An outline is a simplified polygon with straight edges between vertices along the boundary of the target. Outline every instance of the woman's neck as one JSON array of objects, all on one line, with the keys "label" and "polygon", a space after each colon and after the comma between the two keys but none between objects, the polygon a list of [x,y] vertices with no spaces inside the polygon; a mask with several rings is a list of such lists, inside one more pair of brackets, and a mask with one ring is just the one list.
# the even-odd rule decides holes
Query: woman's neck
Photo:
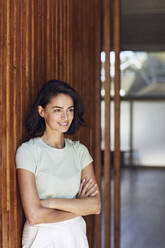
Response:
[{"label": "woman's neck", "polygon": [[64,135],[63,133],[57,134],[52,134],[51,132],[51,134],[45,131],[45,132],[42,137],[41,137],[44,142],[48,145],[52,147],[59,148],[59,149],[64,148],[65,144]]}]

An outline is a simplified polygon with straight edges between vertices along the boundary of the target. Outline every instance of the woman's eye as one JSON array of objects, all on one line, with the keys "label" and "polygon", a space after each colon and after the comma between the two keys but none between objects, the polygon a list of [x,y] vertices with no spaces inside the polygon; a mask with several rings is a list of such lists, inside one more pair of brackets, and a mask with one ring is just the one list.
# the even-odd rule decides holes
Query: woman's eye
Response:
[{"label": "woman's eye", "polygon": [[74,112],[74,109],[70,109],[70,112]]},{"label": "woman's eye", "polygon": [[60,109],[56,109],[55,108],[54,112],[58,113],[62,111]]}]

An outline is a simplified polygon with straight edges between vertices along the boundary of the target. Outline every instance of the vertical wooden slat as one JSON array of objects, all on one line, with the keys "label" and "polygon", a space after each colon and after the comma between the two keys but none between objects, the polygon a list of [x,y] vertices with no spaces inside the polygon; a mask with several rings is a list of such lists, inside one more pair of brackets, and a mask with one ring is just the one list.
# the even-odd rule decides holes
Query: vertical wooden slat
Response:
[{"label": "vertical wooden slat", "polygon": [[42,69],[41,71],[41,75],[43,79],[44,82],[45,78],[45,71],[47,70],[46,66],[46,62],[45,57],[46,57],[45,40],[46,40],[45,33],[45,21],[47,13],[46,3],[44,3],[43,0],[40,6],[40,27],[41,25],[40,33],[40,37],[41,41],[40,39],[41,46],[40,55],[41,53],[40,65]]},{"label": "vertical wooden slat", "polygon": [[[94,5],[93,0],[89,1],[84,1],[83,6],[83,13],[80,6],[80,14],[82,11],[80,22],[82,21],[83,26],[82,27],[82,33],[83,47],[81,55],[82,66],[81,70],[82,78],[81,84],[82,83],[81,89],[83,99],[86,99],[88,107],[88,108],[85,109],[85,118],[90,115],[90,112],[94,114],[93,107],[93,102],[89,99],[94,99],[93,92],[93,83],[94,85],[93,75],[94,65],[93,67],[94,62],[93,58],[94,50],[94,43],[95,35],[90,36],[89,33],[92,33],[94,29],[94,23],[93,19]],[[88,128],[87,130],[83,130],[80,135],[80,140],[88,145],[90,151],[92,151],[93,143],[93,136],[94,138],[93,130],[92,125],[93,127],[93,118],[88,119]],[[88,226],[88,238],[90,246],[92,246],[94,238],[94,232],[93,228],[94,224],[94,216],[88,216],[87,220]],[[87,95],[87,88],[83,86],[85,85],[87,81],[89,81],[88,88],[88,92],[91,92],[90,95]],[[85,133],[88,133],[89,140],[83,138],[85,138]],[[86,33],[86,28],[88,25],[88,30]],[[84,54],[88,55],[88,60],[87,58]]]},{"label": "vertical wooden slat", "polygon": [[[23,29],[23,43],[24,49],[23,56],[23,81],[22,79],[23,85],[23,91],[26,92],[23,99],[24,109],[28,109],[30,105],[31,100],[30,81],[31,73],[30,68],[31,52],[30,54],[31,49],[30,44],[31,35],[30,22],[30,10],[29,1],[24,0],[23,3],[24,1],[23,9],[24,7],[24,14],[25,16],[23,17],[24,21],[24,24],[26,28]],[[23,119],[25,119],[27,115],[23,115]]]},{"label": "vertical wooden slat", "polygon": [[56,19],[57,25],[57,54],[58,52],[57,61],[57,68],[58,74],[57,79],[60,79],[60,66],[59,68],[60,60],[60,48],[61,34],[61,30],[60,15],[60,0],[57,0],[57,21]]},{"label": "vertical wooden slat", "polygon": [[[6,28],[7,34],[7,54],[6,61],[7,65],[6,69],[6,153],[9,154],[9,148],[10,144],[9,140],[10,132],[10,117],[9,113],[10,103],[10,92],[9,83],[9,79],[11,75],[10,66],[10,27],[9,23],[10,17],[10,10],[11,12],[10,5],[10,0],[7,0],[7,24]],[[6,187],[7,191],[7,211],[9,214],[10,208],[10,177],[9,162],[9,158],[7,155],[6,160],[6,177],[7,183]],[[9,241],[10,237],[9,236],[8,243],[8,247],[9,245]]]},{"label": "vertical wooden slat", "polygon": [[[82,64],[79,63],[78,65],[78,69],[81,80],[80,81],[80,90],[82,98],[83,99],[84,99],[86,91],[85,87],[84,86],[84,81],[88,79],[90,83],[89,72],[90,74],[89,69],[90,71],[89,65],[91,57],[91,51],[87,50],[90,45],[89,41],[88,43],[89,38],[88,33],[84,31],[84,29],[88,22],[89,28],[90,29],[91,24],[89,19],[89,15],[87,13],[89,10],[89,3],[87,9],[87,4],[84,0],[82,4],[78,3],[79,13],[78,17],[79,29],[83,31],[82,32],[81,36],[79,36],[79,45],[81,48],[79,51],[79,60],[82,61]],[[84,130],[80,133],[79,140],[84,143],[86,143],[87,142],[84,133],[85,130]],[[88,97],[87,95],[86,99],[88,106],[88,107],[85,112],[85,120],[88,115],[87,111],[88,112],[90,108],[90,102],[88,101]],[[85,59],[84,54],[89,54],[89,56],[88,60]],[[87,129],[86,132],[88,132],[88,136],[89,134],[89,129]],[[88,87],[89,91],[91,90],[89,89],[91,84]],[[84,71],[87,73],[83,74],[83,72]],[[88,215],[87,218],[89,218]],[[89,230],[88,228],[87,232]]]},{"label": "vertical wooden slat", "polygon": [[114,41],[115,61],[115,77],[114,81],[115,85],[115,148],[114,167],[115,171],[114,176],[114,246],[115,248],[119,248],[120,246],[120,0],[115,0],[114,3]]},{"label": "vertical wooden slat", "polygon": [[59,51],[59,62],[58,60],[59,66],[58,64],[59,68],[59,78],[57,79],[63,80],[63,41],[64,43],[63,38],[63,1],[59,0],[59,11],[58,15],[59,17],[58,21],[59,23],[58,22],[59,28],[59,49],[58,47]]},{"label": "vertical wooden slat", "polygon": [[[81,30],[81,34],[82,34],[82,28],[80,28],[80,24],[82,27],[82,21],[79,20],[81,20],[80,5],[78,1],[74,0],[72,0],[72,22],[73,26],[72,37],[72,47],[73,51],[72,51],[74,55],[72,59],[72,67],[74,71],[75,72],[71,74],[74,76],[72,78],[72,86],[76,88],[75,85],[77,80],[79,79],[79,88],[80,86],[79,92],[82,97],[81,90],[81,83],[82,79],[81,70],[81,64],[77,62],[82,60],[81,59],[80,54],[81,56],[81,49],[83,49],[83,45],[81,48],[80,41],[80,34],[79,30]],[[76,138],[77,136],[77,139],[81,139],[79,137],[79,133],[78,131]],[[81,40],[83,36],[81,35]],[[81,76],[78,76],[79,75]]]},{"label": "vertical wooden slat", "polygon": [[[37,84],[35,86],[35,82],[38,82],[39,78],[39,71],[40,65],[39,61],[40,55],[39,56],[40,52],[39,50],[40,44],[39,34],[39,30],[40,26],[39,28],[38,14],[39,2],[41,0],[35,0],[34,3],[34,69],[35,67],[34,74],[34,78],[33,87],[38,87]],[[46,68],[47,70],[47,65]],[[46,23],[46,20],[45,21]],[[46,30],[45,31],[46,33]],[[47,49],[46,50],[47,52]],[[49,64],[49,61],[48,62]]]},{"label": "vertical wooden slat", "polygon": [[[18,52],[17,45],[18,47],[17,40],[18,35],[17,33],[18,29],[17,17],[18,5],[17,1],[14,1],[13,12],[13,21],[14,25],[13,30],[13,67],[14,71],[13,76],[13,121],[12,125],[13,125],[12,147],[13,145],[12,151],[17,145],[17,132],[18,128],[17,121],[18,120],[17,115],[17,107],[16,109],[18,99],[17,97],[18,91],[17,87],[14,87],[14,82],[17,82],[17,75],[18,71],[17,58],[18,57],[17,50]],[[12,231],[14,236],[11,240],[12,244],[11,243],[10,247],[15,246],[13,247],[20,247],[20,238],[21,240],[20,233],[20,224],[18,220],[18,219],[22,217],[22,211],[20,210],[19,214],[18,211],[19,207],[18,200],[18,191],[16,177],[16,173],[15,168],[13,165],[12,170],[13,179],[11,180],[13,185],[13,192],[10,193],[13,195],[13,200],[12,200],[14,208],[13,219],[10,227]],[[12,223],[15,223],[15,232],[13,232],[13,227]],[[12,155],[12,164],[14,164],[14,158]],[[13,244],[14,241],[14,245]]]},{"label": "vertical wooden slat", "polygon": [[[1,53],[0,60],[0,114],[1,118],[0,133],[0,137],[2,137],[3,129],[2,131],[3,125],[3,118],[2,97],[2,93],[3,87],[2,83],[3,77],[3,62],[4,64],[3,57],[3,50],[4,52],[3,45],[3,39],[4,35],[3,28],[3,3],[4,2],[0,1],[0,36],[0,55]],[[2,207],[3,197],[2,182],[3,184],[1,177],[0,180],[0,196],[1,194],[0,201],[0,245],[2,245],[3,238],[2,229],[2,223],[3,225],[2,219],[3,211]],[[0,147],[0,175],[4,174],[3,173],[2,162],[2,144]],[[3,137],[2,140],[1,138],[2,142],[3,142]]]},{"label": "vertical wooden slat", "polygon": [[52,65],[52,78],[55,78],[56,73],[55,60],[56,53],[55,48],[56,45],[54,41],[56,40],[55,23],[55,14],[54,16],[56,5],[55,7],[56,1],[52,0],[54,1],[51,1],[51,17],[52,27],[51,31],[52,35],[52,42],[51,40],[52,46],[52,63],[51,61]]},{"label": "vertical wooden slat", "polygon": [[[4,2],[0,1],[0,31],[1,29],[0,36],[0,55],[1,53],[0,60],[0,114],[1,118],[0,135],[2,143],[3,141],[3,135],[2,137],[3,131],[3,114],[2,94],[3,86],[2,82],[3,78],[3,68],[4,60],[3,62],[4,48],[3,50],[4,44],[4,35],[3,24],[4,14],[3,3]],[[1,194],[0,201],[0,245],[2,244],[3,240],[3,232],[2,228],[3,224],[3,211],[2,207],[3,201],[3,179],[1,179],[0,182],[0,196]],[[2,159],[2,155],[3,151],[2,144],[0,147],[0,175],[3,175]]]},{"label": "vertical wooden slat", "polygon": [[60,60],[61,64],[60,62],[61,70],[61,80],[63,80],[64,82],[65,78],[65,51],[66,53],[65,48],[65,14],[64,10],[65,4],[65,0],[64,0],[59,3],[61,4],[60,7],[61,21],[60,21],[62,25],[61,26],[61,42],[62,40],[61,45],[62,45],[61,48],[61,62]]},{"label": "vertical wooden slat", "polygon": [[46,64],[46,68],[47,80],[50,78],[51,66],[51,40],[50,36],[51,32],[50,23],[50,10],[51,6],[50,4],[50,0],[47,0],[46,10],[47,8],[46,17],[46,32],[47,30],[46,35],[46,57],[49,58]]},{"label": "vertical wooden slat", "polygon": [[[20,49],[21,57],[21,79],[21,94],[22,96],[22,92],[26,92],[21,98],[21,110],[25,110],[26,104],[26,99],[28,92],[27,93],[25,89],[26,89],[26,79],[25,74],[26,56],[26,22],[26,11],[25,0],[22,1],[20,17],[21,23],[21,34],[20,32],[21,40],[21,51]],[[25,111],[21,111],[22,122],[24,120],[25,116]],[[25,134],[25,130],[23,127],[22,132],[23,137]]]},{"label": "vertical wooden slat", "polygon": [[70,13],[71,15],[70,10],[70,1],[68,0],[66,2],[67,6],[66,11],[66,24],[67,28],[66,29],[66,39],[68,42],[66,44],[66,50],[67,54],[66,59],[67,70],[66,75],[66,81],[71,83],[70,74],[70,66],[69,68],[70,60]]},{"label": "vertical wooden slat", "polygon": [[69,61],[68,59],[70,67],[69,80],[70,78],[69,82],[72,82],[73,80],[73,57],[72,55],[73,51],[72,46],[73,48],[73,35],[72,37],[73,29],[73,3],[72,1],[74,0],[70,0],[68,5],[69,7],[69,12],[68,10],[69,16],[69,23],[70,21],[69,30],[69,42],[68,40],[69,44]]},{"label": "vertical wooden slat", "polygon": [[64,0],[63,5],[63,68],[64,66],[63,79],[65,81],[67,81],[67,37],[66,39],[67,35],[67,10],[66,12],[67,8],[67,0]]},{"label": "vertical wooden slat", "polygon": [[109,248],[110,246],[110,213],[111,209],[110,188],[110,177],[111,179],[110,172],[111,174],[110,167],[110,116],[110,0],[105,0],[104,3],[104,49],[106,58],[105,65],[105,121],[104,142],[104,246],[105,248]]},{"label": "vertical wooden slat", "polygon": [[[10,187],[12,183],[13,185],[15,172],[13,167],[11,168],[9,168],[10,173],[9,174],[10,188],[9,186],[10,201],[9,206],[10,204],[9,219],[9,230],[10,234],[9,241],[9,246],[13,245],[13,242],[15,234],[12,229],[12,224],[14,221],[14,204],[11,204],[11,202],[14,202],[14,187]],[[10,81],[12,81],[13,83],[14,77],[14,70],[15,72],[14,63],[14,29],[15,25],[14,14],[14,2],[12,1],[10,1],[10,14],[9,16],[10,20],[13,20],[13,27],[10,31]],[[13,141],[14,137],[14,132],[13,128],[14,120],[14,116],[12,115],[10,115],[9,128],[9,132],[10,140],[12,139]],[[9,103],[10,109],[14,104],[14,95],[13,93],[14,89],[13,84],[11,85],[10,83],[9,92],[9,96],[10,100]],[[10,141],[9,144],[9,150],[12,151],[13,144]],[[11,164],[11,161],[13,164],[13,158],[9,158]]]},{"label": "vertical wooden slat", "polygon": [[[101,183],[102,181],[102,175],[101,171],[102,167],[101,160],[101,84],[100,80],[101,64],[100,55],[101,57],[101,37],[100,33],[101,29],[101,4],[100,0],[99,2],[94,1],[94,12],[95,28],[96,35],[95,48],[96,55],[95,64],[95,72],[94,70],[95,76],[95,106],[96,104],[95,113],[95,119],[97,120],[95,124],[95,170],[97,182],[99,186],[101,193],[102,191]],[[101,248],[101,215],[95,215],[95,238],[96,248]],[[100,14],[98,17],[98,11],[96,10],[100,10]]]},{"label": "vertical wooden slat", "polygon": [[[16,59],[15,57],[16,63],[16,79],[13,83],[15,87],[14,87],[16,91],[16,104],[15,108],[16,114],[15,118],[16,132],[16,136],[14,137],[16,142],[14,147],[13,148],[13,152],[12,156],[14,161],[15,150],[18,144],[19,144],[19,140],[22,135],[22,129],[23,129],[21,124],[22,122],[22,114],[23,110],[22,101],[23,96],[22,91],[23,93],[22,86],[22,82],[21,78],[22,74],[22,31],[22,15],[23,17],[22,10],[22,1],[17,0],[15,3],[16,4],[15,8],[16,20],[16,48]],[[18,187],[16,187],[16,193],[15,197],[16,201],[16,207],[15,212],[17,213],[16,216],[17,218],[15,224],[16,224],[14,227],[17,233],[17,238],[16,242],[18,247],[19,247],[21,238],[22,218],[22,210],[19,203],[18,192]],[[16,14],[20,12],[20,15]],[[14,166],[15,167],[13,163],[12,166]]]},{"label": "vertical wooden slat", "polygon": [[54,0],[50,0],[49,11],[49,16],[50,14],[49,21],[49,25],[48,23],[50,31],[50,32],[49,36],[50,35],[49,47],[50,55],[50,66],[49,71],[50,69],[50,74],[48,75],[48,79],[53,78],[53,56],[54,58],[53,49],[53,42],[52,38],[53,34],[53,28],[52,23],[53,25],[52,21],[53,17],[53,4],[51,4],[55,1]]},{"label": "vertical wooden slat", "polygon": [[35,75],[34,71],[35,67],[34,68],[34,63],[35,59],[34,61],[35,56],[34,58],[35,43],[35,39],[34,30],[35,26],[34,15],[35,17],[34,12],[35,14],[34,9],[34,1],[31,1],[31,79],[32,81],[31,86],[32,84],[31,93],[33,98],[34,96],[34,89],[33,85],[35,76],[34,73]]},{"label": "vertical wooden slat", "polygon": [[55,25],[54,29],[55,27],[54,33],[55,31],[55,41],[56,39],[55,46],[55,74],[58,79],[58,53],[59,55],[58,48],[58,40],[59,34],[58,29],[59,31],[58,24],[58,15],[59,11],[58,4],[59,6],[59,1],[57,1],[59,0],[55,1],[55,14],[54,19],[55,17]]},{"label": "vertical wooden slat", "polygon": [[[3,228],[2,233],[2,243],[3,245],[7,245],[7,238],[5,234],[7,231],[7,222],[8,220],[6,212],[6,193],[5,189],[6,181],[6,171],[4,167],[4,163],[6,163],[5,157],[4,155],[6,151],[5,150],[5,146],[6,142],[5,137],[5,128],[4,128],[6,120],[5,117],[7,116],[3,115],[2,116],[2,142],[4,142],[2,148],[2,164],[3,168],[2,173],[3,176],[2,181],[2,193],[3,197],[2,204],[2,212],[3,210],[2,219],[2,224]],[[6,95],[6,90],[4,85],[2,85],[2,92],[4,92],[2,95],[3,111],[7,112],[6,111],[6,104],[3,103],[6,101],[5,93]],[[4,37],[3,44],[5,49],[3,54],[4,58],[4,65],[6,65],[6,29],[4,29]],[[6,3],[4,3],[3,8],[3,24],[6,28]],[[5,78],[6,74],[6,70],[5,70],[1,73],[3,73],[3,79]]]}]

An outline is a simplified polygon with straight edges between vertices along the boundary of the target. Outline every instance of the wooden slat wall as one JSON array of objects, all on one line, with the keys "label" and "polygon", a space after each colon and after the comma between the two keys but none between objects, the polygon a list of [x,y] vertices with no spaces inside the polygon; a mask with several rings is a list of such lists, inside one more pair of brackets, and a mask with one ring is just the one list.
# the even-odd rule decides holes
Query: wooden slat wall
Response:
[{"label": "wooden slat wall", "polygon": [[[64,80],[68,82],[78,90],[85,103],[86,114],[85,115],[88,125],[88,127],[81,130],[74,138],[79,139],[88,146],[93,156],[95,155],[95,87],[96,81],[98,84],[99,67],[95,62],[100,63],[97,56],[100,49],[100,42],[96,42],[99,30],[95,26],[95,20],[97,24],[100,19],[100,8],[96,8],[100,1],[98,0],[85,1],[69,0],[8,0],[0,0],[0,114],[1,118],[0,125],[0,247],[5,248],[16,248],[20,247],[21,232],[24,219],[18,193],[15,168],[15,154],[16,148],[27,136],[23,124],[33,100],[36,95],[39,88],[46,80],[54,78]],[[88,223],[88,235],[91,247],[93,240],[93,224],[94,218],[91,217],[87,219]]]},{"label": "wooden slat wall", "polygon": [[[96,10],[95,12],[95,33],[96,31],[95,44],[96,57],[93,63],[95,63],[95,114],[96,112],[95,119],[96,119],[95,126],[95,165],[96,171],[95,169],[97,181],[100,189],[101,191],[102,189],[101,185],[102,177],[101,173],[102,175],[101,150],[101,81],[100,83],[101,75],[100,77],[101,70],[100,66],[101,66],[100,62],[100,58],[101,50],[100,52],[101,46],[101,37],[100,33],[101,27],[101,21],[99,17],[98,19],[98,14]],[[101,248],[101,229],[102,231],[101,224],[101,215],[95,215],[95,247],[97,248]],[[94,3],[93,7],[97,10],[102,8],[101,3],[101,1],[94,1]]]},{"label": "wooden slat wall", "polygon": [[110,221],[111,209],[111,199],[110,195],[111,189],[111,182],[110,184],[111,177],[110,172],[111,174],[111,161],[110,154],[111,156],[110,149],[111,151],[110,142],[110,132],[111,128],[110,123],[110,100],[111,102],[110,95],[111,84],[110,75],[110,46],[111,48],[110,39],[110,15],[111,1],[109,0],[104,0],[104,49],[106,58],[105,63],[105,120],[104,141],[104,192],[104,246],[105,248],[109,248],[110,246],[110,235],[111,231],[110,229],[111,225]]},{"label": "wooden slat wall", "polygon": [[115,138],[115,142],[114,163],[114,171],[115,169],[114,178],[114,248],[120,248],[120,0],[115,0],[114,3],[114,41],[115,61],[115,77],[114,81],[115,87],[115,95],[114,99],[115,109]]},{"label": "wooden slat wall", "polygon": [[[104,155],[104,248],[110,248],[112,243],[111,241],[114,240],[113,248],[120,248],[120,0],[104,0],[104,49],[106,57],[105,66],[105,98],[104,96],[105,104],[105,127],[104,138],[105,142]],[[112,46],[109,41],[112,41],[110,35],[113,34],[113,47],[115,54],[115,75],[114,82],[115,94],[114,99],[115,109],[114,113],[115,125],[115,129],[113,130],[115,134],[114,164],[114,198],[112,202],[111,199],[110,195],[111,189],[111,174],[110,143],[111,139],[110,134],[111,127],[110,126],[111,121],[110,118],[110,106],[112,99],[110,96],[110,90],[111,86],[110,81],[110,57],[109,57]],[[112,207],[114,215],[114,220],[113,233],[110,229],[110,211]],[[110,20],[113,19],[114,26],[112,27]],[[114,13],[112,18],[110,17],[110,13]],[[114,207],[111,206],[114,201]],[[111,236],[112,232],[114,237]],[[113,8],[111,12],[111,7]]]}]

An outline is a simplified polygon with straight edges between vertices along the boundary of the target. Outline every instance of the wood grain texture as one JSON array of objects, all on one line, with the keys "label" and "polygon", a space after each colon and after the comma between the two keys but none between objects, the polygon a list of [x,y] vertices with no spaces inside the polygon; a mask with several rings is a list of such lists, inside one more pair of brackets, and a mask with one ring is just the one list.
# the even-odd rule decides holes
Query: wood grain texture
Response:
[{"label": "wood grain texture", "polygon": [[115,109],[115,141],[114,162],[114,248],[120,248],[120,0],[116,0],[115,2],[114,0],[114,41],[115,61],[115,76],[114,80],[115,88],[115,95],[114,99]]},{"label": "wood grain texture", "polygon": [[[95,97],[95,89],[99,90],[99,78],[100,72],[100,68],[98,56],[100,49],[99,35],[101,32],[95,26],[101,16],[100,11],[96,6],[100,4],[99,0],[84,1],[70,0],[21,0],[2,0],[0,3],[0,113],[1,117],[0,126],[0,135],[1,139],[0,154],[0,247],[5,248],[17,248],[21,247],[21,235],[24,219],[23,213],[20,201],[16,178],[15,161],[15,154],[17,146],[29,137],[24,127],[24,122],[34,99],[39,89],[44,82],[53,78],[67,81],[72,86],[77,89],[85,104],[85,118],[87,121],[87,127],[81,129],[73,138],[78,139],[88,147],[93,157],[95,158],[95,129],[97,131],[96,118],[101,118],[96,114]],[[87,222],[88,238],[91,247],[94,239],[94,217],[88,217]],[[99,165],[97,161],[96,165],[100,171]]]},{"label": "wood grain texture", "polygon": [[[101,84],[100,79],[101,67],[100,63],[101,47],[101,37],[100,33],[101,27],[101,18],[98,18],[98,11],[97,13],[98,8],[101,12],[101,1],[95,2],[93,7],[95,10],[95,14],[94,18],[95,22],[94,28],[96,33],[95,44],[94,48],[96,52],[96,57],[93,62],[94,64],[95,62],[95,71],[93,72],[95,77],[95,109],[96,107],[95,113],[96,113],[95,117],[96,121],[95,126],[95,155],[95,171],[98,184],[102,194],[102,189],[101,185],[102,181],[102,176],[101,171],[102,173],[101,150]],[[95,240],[96,248],[101,248],[101,215],[96,215],[95,218]],[[101,17],[101,13],[100,12],[100,15]]]},{"label": "wood grain texture", "polygon": [[110,6],[111,1],[109,0],[105,0],[104,3],[104,49],[106,58],[105,63],[105,120],[104,141],[104,192],[104,246],[105,248],[109,248],[110,246],[110,237],[111,229],[110,231],[111,223],[110,225],[111,211],[111,196],[110,198],[111,186],[110,182],[111,174],[110,176],[111,170],[110,171],[111,165],[111,159],[110,157],[111,155],[110,150],[111,152],[110,141],[111,141],[110,134],[111,127],[110,122],[110,112],[111,114],[110,103],[111,100],[110,95],[111,84],[110,73],[110,46],[111,48],[110,39],[110,16],[111,10],[110,12],[111,4]]}]

